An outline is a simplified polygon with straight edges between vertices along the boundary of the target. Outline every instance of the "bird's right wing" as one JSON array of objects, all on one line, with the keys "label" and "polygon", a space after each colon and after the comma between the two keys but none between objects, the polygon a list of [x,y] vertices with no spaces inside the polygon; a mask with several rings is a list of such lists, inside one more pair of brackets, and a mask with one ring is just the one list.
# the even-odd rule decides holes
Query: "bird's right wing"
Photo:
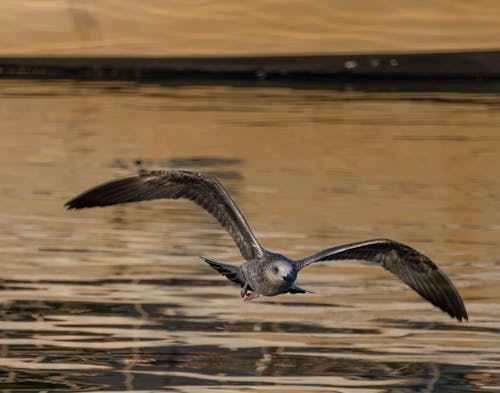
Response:
[{"label": "bird's right wing", "polygon": [[343,245],[326,249],[296,262],[298,269],[317,262],[336,260],[363,260],[377,264],[392,273],[428,301],[459,321],[469,319],[462,299],[450,279],[427,257],[407,245],[387,239],[374,239],[365,241]]},{"label": "bird's right wing", "polygon": [[199,173],[178,170],[166,171],[151,171],[141,170],[139,175],[107,182],[90,189],[67,202],[65,206],[70,209],[78,209],[90,207],[112,205],[140,201],[159,199],[177,199],[182,198],[191,200],[214,216],[233,238],[243,257],[247,260],[262,256],[265,252],[253,233],[245,218],[226,190],[216,178]]}]

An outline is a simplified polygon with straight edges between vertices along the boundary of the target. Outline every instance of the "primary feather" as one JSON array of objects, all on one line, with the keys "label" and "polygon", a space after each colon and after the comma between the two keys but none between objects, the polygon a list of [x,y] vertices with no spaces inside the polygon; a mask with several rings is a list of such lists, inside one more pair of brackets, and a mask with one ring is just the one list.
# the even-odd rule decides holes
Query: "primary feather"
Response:
[{"label": "primary feather", "polygon": [[76,209],[158,199],[175,199],[184,198],[192,201],[210,213],[229,233],[236,243],[243,257],[248,260],[262,256],[264,251],[254,235],[245,218],[223,186],[216,178],[199,173],[187,171],[150,171],[142,170],[139,175],[111,181],[97,186],[81,194],[67,202],[65,206],[70,209]]},{"label": "primary feather", "polygon": [[379,265],[393,274],[428,301],[459,320],[469,319],[462,300],[455,287],[445,274],[427,257],[407,245],[387,239],[374,239],[326,249],[296,262],[299,269],[316,262],[339,260],[362,260],[374,263]]}]

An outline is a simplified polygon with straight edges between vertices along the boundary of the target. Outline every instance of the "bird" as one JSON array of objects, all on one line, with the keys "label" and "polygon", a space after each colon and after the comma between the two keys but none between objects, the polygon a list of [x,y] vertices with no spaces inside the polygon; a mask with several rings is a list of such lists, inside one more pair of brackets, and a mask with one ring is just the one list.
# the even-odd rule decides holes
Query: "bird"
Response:
[{"label": "bird", "polygon": [[426,256],[405,244],[385,238],[378,238],[327,248],[304,258],[295,260],[278,253],[266,250],[259,242],[241,211],[226,189],[216,177],[207,174],[185,170],[153,170],[141,169],[137,175],[112,180],[93,187],[68,201],[64,206],[68,209],[78,209],[104,206],[159,199],[188,199],[212,215],[231,236],[245,261],[240,265],[232,265],[207,258],[201,257],[209,266],[232,282],[240,286],[240,295],[244,301],[249,301],[261,296],[274,296],[288,293],[295,294],[308,292],[295,284],[299,271],[305,267],[317,262],[347,260],[357,260],[369,262],[380,266],[391,273],[429,302],[460,322],[468,320],[468,315],[462,298],[449,278]]}]

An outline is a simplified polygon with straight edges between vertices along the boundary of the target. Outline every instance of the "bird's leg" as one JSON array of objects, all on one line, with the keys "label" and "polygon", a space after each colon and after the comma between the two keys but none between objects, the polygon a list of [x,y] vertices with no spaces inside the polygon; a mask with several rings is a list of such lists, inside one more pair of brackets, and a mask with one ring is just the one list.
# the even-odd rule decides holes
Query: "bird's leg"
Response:
[{"label": "bird's leg", "polygon": [[257,291],[249,290],[249,292],[248,290],[243,298],[244,301],[250,301],[258,297],[259,297],[259,293],[255,292]]},{"label": "bird's leg", "polygon": [[259,297],[259,295],[256,291],[252,290],[248,284],[249,283],[244,283],[246,284],[242,287],[240,292],[242,297],[244,301],[249,301]]},{"label": "bird's leg", "polygon": [[244,299],[245,297],[248,286],[248,285],[246,282],[241,288],[240,293],[242,298]]}]

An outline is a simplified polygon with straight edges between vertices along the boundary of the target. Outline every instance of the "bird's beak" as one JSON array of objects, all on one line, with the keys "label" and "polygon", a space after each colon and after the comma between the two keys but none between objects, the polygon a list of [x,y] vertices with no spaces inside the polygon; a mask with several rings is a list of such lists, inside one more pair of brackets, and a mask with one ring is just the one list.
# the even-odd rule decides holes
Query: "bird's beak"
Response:
[{"label": "bird's beak", "polygon": [[290,274],[287,274],[289,275],[283,277],[283,278],[288,284],[292,284],[294,281],[294,275]]}]

